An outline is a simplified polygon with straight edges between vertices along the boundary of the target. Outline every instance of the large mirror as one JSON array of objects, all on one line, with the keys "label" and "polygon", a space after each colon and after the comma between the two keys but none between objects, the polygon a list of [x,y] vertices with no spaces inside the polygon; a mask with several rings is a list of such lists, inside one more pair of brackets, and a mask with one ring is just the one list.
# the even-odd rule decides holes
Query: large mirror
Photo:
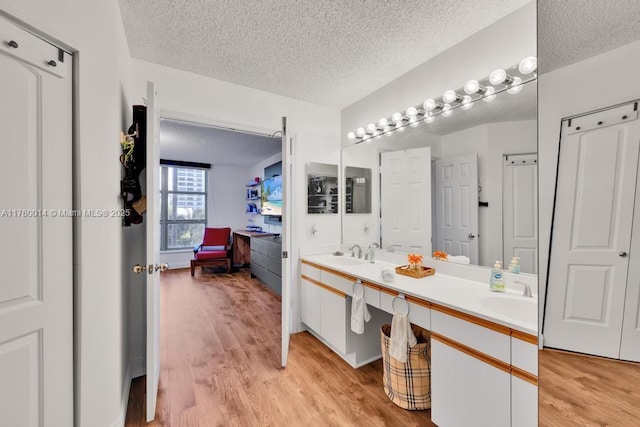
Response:
[{"label": "large mirror", "polygon": [[440,117],[431,124],[425,123],[345,147],[342,156],[343,167],[368,168],[372,169],[372,203],[380,209],[374,209],[368,224],[358,224],[350,216],[343,216],[343,242],[348,243],[362,240],[363,231],[369,240],[379,242],[382,248],[399,252],[420,252],[428,256],[437,250],[447,252],[461,262],[491,267],[497,259],[507,269],[513,257],[518,257],[521,273],[537,274],[537,163],[536,80],[525,83],[519,94],[500,93],[492,103],[477,101],[469,111],[456,110],[451,117]]}]

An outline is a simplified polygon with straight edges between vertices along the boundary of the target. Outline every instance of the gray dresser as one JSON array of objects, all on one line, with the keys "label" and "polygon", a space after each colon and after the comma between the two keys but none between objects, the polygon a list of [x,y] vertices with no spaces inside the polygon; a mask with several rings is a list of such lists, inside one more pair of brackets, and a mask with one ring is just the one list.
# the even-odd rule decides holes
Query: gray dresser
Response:
[{"label": "gray dresser", "polygon": [[252,235],[250,245],[250,268],[251,276],[259,279],[275,292],[281,296],[281,274],[282,269],[281,256],[282,249],[281,238],[267,237],[253,237]]}]

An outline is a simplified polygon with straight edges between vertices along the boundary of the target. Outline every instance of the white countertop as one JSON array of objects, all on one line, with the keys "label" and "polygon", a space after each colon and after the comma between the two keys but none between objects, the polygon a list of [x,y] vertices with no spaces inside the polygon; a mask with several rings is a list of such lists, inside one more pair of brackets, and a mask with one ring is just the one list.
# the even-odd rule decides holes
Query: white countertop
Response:
[{"label": "white countertop", "polygon": [[[521,296],[521,292],[509,290],[503,294],[489,291],[489,283],[483,283],[440,273],[436,270],[434,275],[418,279],[397,274],[392,282],[383,281],[379,271],[384,267],[394,268],[399,265],[381,261],[377,261],[372,264],[365,261],[360,261],[347,256],[334,256],[330,254],[302,256],[302,259],[376,284],[385,288],[457,310],[531,335],[537,336],[538,301],[536,297],[530,298]],[[351,262],[356,265],[344,265]]]}]

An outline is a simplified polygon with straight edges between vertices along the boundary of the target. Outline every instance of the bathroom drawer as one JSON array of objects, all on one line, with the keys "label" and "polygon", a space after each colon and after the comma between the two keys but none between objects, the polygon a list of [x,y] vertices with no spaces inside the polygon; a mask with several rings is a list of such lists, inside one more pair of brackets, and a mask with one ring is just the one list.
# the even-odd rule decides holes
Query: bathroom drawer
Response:
[{"label": "bathroom drawer", "polygon": [[266,267],[266,256],[263,254],[257,251],[252,250],[251,253],[251,264],[254,264],[264,268]]},{"label": "bathroom drawer", "polygon": [[271,258],[280,260],[282,255],[281,248],[281,244],[279,240],[277,241],[270,241],[264,242],[266,247],[266,255]]},{"label": "bathroom drawer", "polygon": [[433,305],[431,312],[431,330],[450,339],[508,364],[511,364],[511,342],[510,329],[506,327],[499,325],[444,307]]},{"label": "bathroom drawer", "polygon": [[530,342],[526,338],[526,334],[524,339],[518,337],[524,335],[514,331],[511,337],[511,353],[512,357],[511,364],[516,367],[536,376],[538,375],[538,348],[537,343]]},{"label": "bathroom drawer", "polygon": [[386,312],[393,314],[394,312],[392,305],[394,299],[398,294],[397,292],[385,289],[386,288],[381,288],[380,293],[380,309]]},{"label": "bathroom drawer", "polygon": [[368,286],[367,284],[363,283],[364,286],[366,303],[371,306],[378,308],[380,308],[380,293],[381,293],[377,287]]},{"label": "bathroom drawer", "polygon": [[351,280],[336,274],[323,270],[321,272],[321,277],[320,281],[324,284],[340,291],[346,294],[351,296],[353,293],[353,284],[355,280]]},{"label": "bathroom drawer", "polygon": [[430,304],[421,300],[416,299],[411,297],[406,297],[409,304],[409,320],[410,322],[428,330],[432,329],[431,328],[431,313]]},{"label": "bathroom drawer", "polygon": [[320,281],[321,279],[320,275],[321,271],[321,270],[317,268],[303,262],[302,264],[301,262],[301,274],[315,280]]}]

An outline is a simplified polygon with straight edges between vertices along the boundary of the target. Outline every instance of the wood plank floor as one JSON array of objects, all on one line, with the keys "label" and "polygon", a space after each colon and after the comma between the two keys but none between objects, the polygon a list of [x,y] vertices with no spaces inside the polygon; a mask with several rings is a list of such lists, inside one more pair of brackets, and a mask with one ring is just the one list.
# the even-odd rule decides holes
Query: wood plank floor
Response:
[{"label": "wood plank floor", "polygon": [[539,426],[590,426],[635,427],[640,426],[640,364],[545,349],[539,353]]},{"label": "wood plank floor", "polygon": [[[187,270],[176,270],[163,273],[161,284],[161,370],[156,419],[150,426],[268,426],[297,425],[320,426],[431,426],[430,411],[406,411],[391,403],[383,392],[381,360],[355,370],[307,332],[292,335],[288,365],[284,370],[280,366],[280,298],[243,271],[231,274],[202,274],[199,270],[193,279]],[[126,422],[126,426],[144,426],[144,377],[132,382]]]}]

